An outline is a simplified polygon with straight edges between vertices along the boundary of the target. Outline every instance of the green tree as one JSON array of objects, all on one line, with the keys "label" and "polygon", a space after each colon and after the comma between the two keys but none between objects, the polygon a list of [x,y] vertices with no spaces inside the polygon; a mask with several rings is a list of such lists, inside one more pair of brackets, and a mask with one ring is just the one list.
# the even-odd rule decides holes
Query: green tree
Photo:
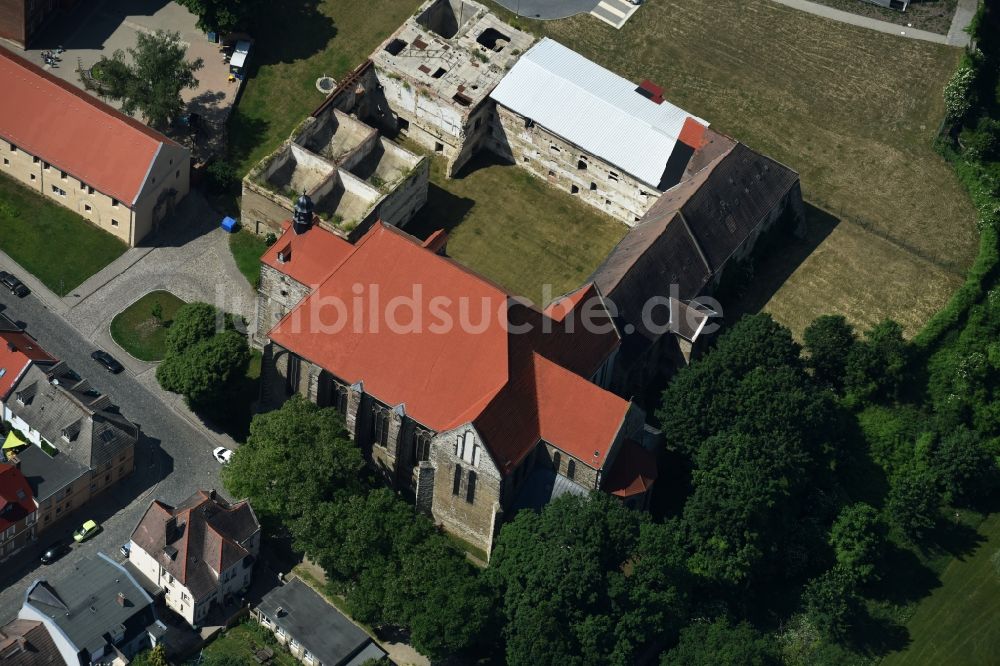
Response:
[{"label": "green tree", "polygon": [[334,590],[346,596],[347,606],[352,616],[364,622],[409,627],[415,648],[433,658],[441,658],[466,649],[493,631],[494,601],[477,572],[434,527],[433,523],[387,489],[382,488],[363,494],[342,494],[329,501],[319,502],[295,520],[293,530],[297,547],[303,548],[327,572]]},{"label": "green tree", "polygon": [[[671,544],[671,537],[642,530],[649,517],[625,508],[619,501],[600,492],[589,497],[563,496],[547,505],[541,512],[523,511],[501,529],[486,574],[500,595],[507,664],[631,664],[643,644],[677,632],[681,579],[659,578],[681,568],[682,554],[668,555],[674,564],[654,561],[656,545]],[[637,566],[635,580],[627,574],[630,562]]]},{"label": "green tree", "polygon": [[915,541],[921,538],[935,524],[940,508],[940,496],[937,486],[937,480],[932,472],[916,463],[896,472],[890,479],[890,487],[885,506],[885,511],[888,522],[899,530],[908,540]]},{"label": "green tree", "polygon": [[800,347],[794,341],[789,330],[778,324],[767,313],[745,317],[721,336],[715,349],[701,359],[679,371],[665,390],[657,415],[663,430],[670,433],[670,446],[687,455],[692,456],[702,442],[732,418],[736,402],[735,391],[741,379],[754,369],[801,368]]},{"label": "green tree", "polygon": [[218,405],[226,396],[233,384],[245,375],[250,359],[250,352],[245,338],[234,330],[228,330],[194,344],[179,353],[169,353],[157,369],[156,376],[160,385],[166,390],[183,395],[190,406],[196,408]]},{"label": "green tree", "polygon": [[349,438],[339,413],[331,408],[320,408],[297,395],[292,397],[278,410],[254,416],[246,443],[237,450],[231,462],[223,468],[222,477],[226,488],[233,496],[250,498],[256,512],[264,519],[292,524],[305,513],[344,492],[357,492],[360,486],[359,477],[363,462],[359,449]]},{"label": "green tree", "polygon": [[203,67],[201,58],[191,62],[186,61],[186,47],[180,42],[179,33],[159,30],[151,34],[139,32],[135,46],[124,51],[116,50],[110,57],[102,56],[94,67],[100,74],[98,91],[102,96],[119,101],[123,112],[129,115],[142,114],[151,126],[162,129],[181,113],[184,107],[180,91],[199,86],[194,73]]},{"label": "green tree", "polygon": [[856,337],[852,326],[840,315],[823,315],[814,320],[805,330],[803,335],[804,347],[809,354],[808,365],[813,370],[813,376],[822,384],[840,391],[843,387],[844,377],[848,358],[856,342]]},{"label": "green tree", "polygon": [[165,341],[168,354],[178,354],[198,342],[211,338],[217,331],[220,318],[217,309],[205,302],[193,302],[185,304],[178,309],[167,332]]},{"label": "green tree", "polygon": [[197,27],[206,32],[216,32],[224,35],[228,33],[240,30],[247,30],[254,13],[262,7],[262,0],[178,0],[179,4],[187,8],[198,17]]},{"label": "green tree", "polygon": [[773,638],[762,634],[745,622],[734,624],[725,618],[720,618],[712,622],[697,622],[683,629],[678,644],[661,658],[661,666],[778,666],[781,662],[778,648]]},{"label": "green tree", "polygon": [[808,582],[804,588],[802,597],[806,617],[818,630],[830,639],[836,641],[844,638],[854,623],[861,608],[861,601],[856,591],[853,575],[842,566],[836,565],[831,569]]},{"label": "green tree", "polygon": [[871,581],[875,576],[878,559],[886,541],[885,529],[876,510],[866,503],[858,503],[844,508],[831,528],[829,541],[834,550],[837,564],[854,577],[859,582]]},{"label": "green tree", "polygon": [[911,351],[903,335],[902,326],[891,320],[885,320],[866,332],[863,339],[854,346],[847,358],[845,388],[854,403],[875,402],[890,402],[898,399],[907,379],[910,368]]},{"label": "green tree", "polygon": [[950,504],[959,505],[972,503],[986,496],[996,488],[998,474],[996,461],[983,445],[983,436],[965,427],[961,427],[944,436],[932,448],[930,454],[930,469],[937,478],[942,489],[944,501]]}]

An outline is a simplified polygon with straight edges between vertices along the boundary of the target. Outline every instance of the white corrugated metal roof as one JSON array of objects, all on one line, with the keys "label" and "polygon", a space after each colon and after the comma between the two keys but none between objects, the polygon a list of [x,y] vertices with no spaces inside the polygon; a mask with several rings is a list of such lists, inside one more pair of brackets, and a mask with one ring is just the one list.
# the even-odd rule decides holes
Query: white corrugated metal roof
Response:
[{"label": "white corrugated metal roof", "polygon": [[704,125],[708,123],[665,101],[657,104],[636,92],[637,85],[615,74],[555,41],[546,37],[525,53],[491,93],[495,101],[532,120],[590,153],[601,158],[654,187],[659,183],[686,119],[690,117]]}]

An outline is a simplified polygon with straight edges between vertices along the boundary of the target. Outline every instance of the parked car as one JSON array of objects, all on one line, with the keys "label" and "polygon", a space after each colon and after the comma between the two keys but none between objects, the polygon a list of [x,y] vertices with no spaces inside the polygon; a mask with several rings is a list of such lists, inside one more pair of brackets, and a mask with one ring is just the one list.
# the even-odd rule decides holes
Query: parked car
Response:
[{"label": "parked car", "polygon": [[114,374],[122,373],[123,366],[109,354],[102,350],[98,350],[91,353],[91,358],[96,361],[108,371]]},{"label": "parked car", "polygon": [[120,547],[120,552],[124,558],[128,559],[130,552],[130,542],[127,542]]},{"label": "parked car", "polygon": [[54,562],[70,551],[70,546],[66,543],[61,542],[51,545],[40,558],[41,563],[47,565]]},{"label": "parked car", "polygon": [[0,283],[13,294],[19,297],[24,297],[30,293],[30,289],[17,278],[11,274],[4,271],[0,271]]},{"label": "parked car", "polygon": [[73,539],[77,542],[82,542],[90,538],[99,532],[101,528],[97,522],[93,520],[86,520],[80,528],[73,533]]},{"label": "parked car", "polygon": [[216,460],[222,464],[228,464],[231,460],[234,454],[233,451],[224,447],[218,447],[213,450],[213,455],[216,459]]}]

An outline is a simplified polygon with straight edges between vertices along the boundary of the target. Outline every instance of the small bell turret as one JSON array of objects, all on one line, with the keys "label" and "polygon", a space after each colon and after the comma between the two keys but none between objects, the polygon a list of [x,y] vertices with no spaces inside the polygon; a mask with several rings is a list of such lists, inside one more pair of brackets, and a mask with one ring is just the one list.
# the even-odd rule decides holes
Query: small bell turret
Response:
[{"label": "small bell turret", "polygon": [[293,213],[293,226],[295,233],[300,234],[305,232],[311,227],[314,213],[314,204],[308,195],[303,191],[302,195],[296,201]]}]

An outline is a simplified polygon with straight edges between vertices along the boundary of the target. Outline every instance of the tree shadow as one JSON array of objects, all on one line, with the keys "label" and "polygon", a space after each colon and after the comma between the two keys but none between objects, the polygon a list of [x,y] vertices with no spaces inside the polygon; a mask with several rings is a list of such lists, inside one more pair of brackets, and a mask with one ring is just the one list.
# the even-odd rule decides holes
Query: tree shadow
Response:
[{"label": "tree shadow", "polygon": [[960,561],[964,561],[966,557],[973,554],[979,546],[985,542],[984,537],[973,528],[963,523],[952,520],[942,519],[937,521],[935,525],[928,533],[923,544],[924,551],[930,554],[946,554]]},{"label": "tree shadow", "polygon": [[884,548],[882,561],[878,566],[878,571],[882,574],[879,580],[869,583],[865,588],[865,596],[875,600],[888,602],[897,605],[902,605],[922,599],[942,584],[936,573],[924,564],[913,551],[890,543]]},{"label": "tree shadow", "polygon": [[855,620],[854,628],[847,637],[847,641],[854,650],[869,657],[879,657],[905,649],[911,642],[911,637],[907,628],[886,618],[873,616],[867,609],[863,609],[860,614]]},{"label": "tree shadow", "polygon": [[325,49],[338,32],[333,19],[318,10],[320,0],[308,0],[299,3],[276,2],[266,2],[252,20],[252,34],[255,40],[254,50],[250,60],[249,77],[254,77],[259,67],[281,63],[291,63],[308,58]]},{"label": "tree shadow", "polygon": [[228,160],[234,164],[243,163],[255,149],[265,141],[270,122],[263,118],[248,115],[244,113],[237,99],[227,122],[227,144],[226,148]]}]

